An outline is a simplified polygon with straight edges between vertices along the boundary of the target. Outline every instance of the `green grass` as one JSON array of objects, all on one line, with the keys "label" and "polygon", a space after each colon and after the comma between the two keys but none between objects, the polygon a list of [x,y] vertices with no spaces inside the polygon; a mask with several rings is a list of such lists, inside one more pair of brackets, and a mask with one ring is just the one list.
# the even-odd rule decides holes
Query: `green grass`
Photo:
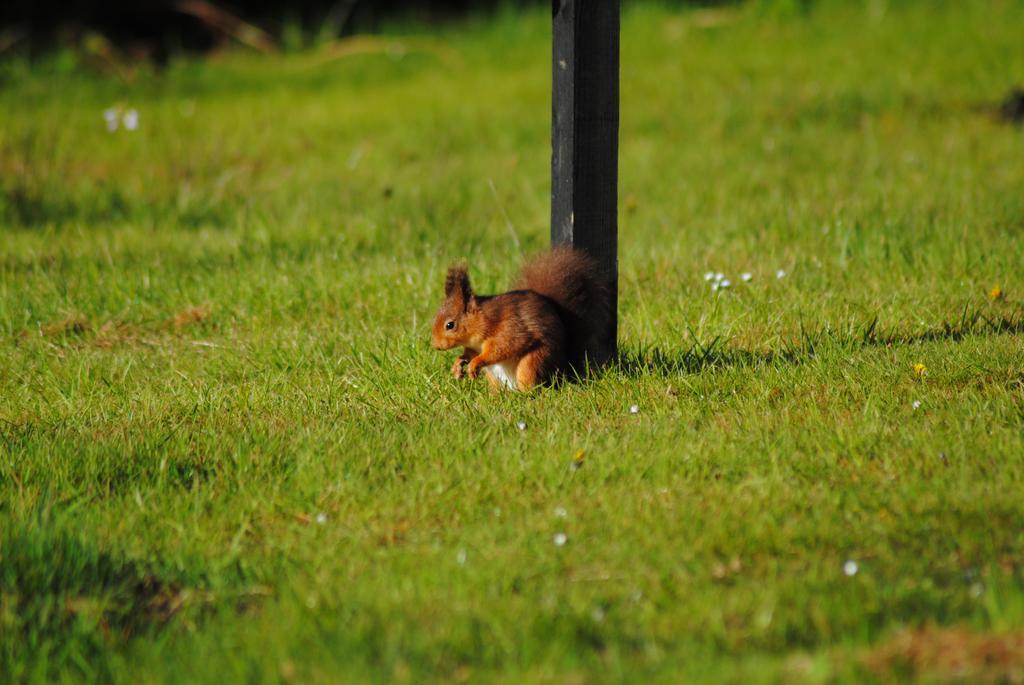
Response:
[{"label": "green grass", "polygon": [[[547,242],[549,143],[549,14],[543,9],[445,28],[427,38],[388,37],[408,50],[334,58],[317,51],[270,58],[230,53],[119,81],[63,59],[0,65],[0,681],[162,682],[737,682],[992,681],[1022,677],[1024,656],[985,661],[978,641],[1012,645],[1024,629],[1024,131],[995,120],[990,107],[1024,77],[1020,2],[829,3],[808,12],[691,12],[631,3],[623,15],[620,256],[620,363],[590,382],[515,396],[447,377],[451,359],[428,348],[428,328],[448,262],[465,257],[481,291],[507,286],[522,256]],[[101,112],[117,102],[140,111],[139,131],[106,133]],[[702,275],[724,270],[735,286],[713,295]]]}]

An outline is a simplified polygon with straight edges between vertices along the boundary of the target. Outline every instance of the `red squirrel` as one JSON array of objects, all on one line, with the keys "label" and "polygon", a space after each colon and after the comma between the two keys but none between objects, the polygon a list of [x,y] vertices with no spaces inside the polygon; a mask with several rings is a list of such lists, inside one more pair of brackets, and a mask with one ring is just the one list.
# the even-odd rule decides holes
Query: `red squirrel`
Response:
[{"label": "red squirrel", "polygon": [[432,325],[432,344],[435,349],[446,350],[459,346],[465,348],[452,367],[451,374],[459,380],[466,373],[472,380],[484,369],[493,388],[505,387],[522,391],[551,382],[557,375],[572,371],[581,374],[587,364],[603,361],[586,358],[586,349],[593,349],[611,321],[610,292],[607,279],[593,259],[581,251],[570,247],[558,247],[528,260],[523,266],[514,289],[505,293],[487,296],[474,294],[465,265],[449,267],[445,283],[445,299]]}]

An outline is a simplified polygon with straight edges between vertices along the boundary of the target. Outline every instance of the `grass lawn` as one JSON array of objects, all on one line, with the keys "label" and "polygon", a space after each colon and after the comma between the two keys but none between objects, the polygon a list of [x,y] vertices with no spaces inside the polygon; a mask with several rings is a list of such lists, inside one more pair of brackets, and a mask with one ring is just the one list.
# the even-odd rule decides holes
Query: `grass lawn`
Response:
[{"label": "grass lawn", "polygon": [[[841,682],[1017,682],[1024,670],[1024,129],[997,120],[992,108],[1024,75],[1021,2],[826,3],[812,12],[685,11],[631,2],[623,12],[620,257],[620,363],[590,382],[518,396],[448,377],[453,356],[430,350],[428,329],[448,262],[465,257],[481,292],[507,287],[521,258],[548,241],[550,13],[546,7],[437,29],[400,28],[359,54],[321,48],[266,58],[237,52],[114,75],[60,55],[32,66],[8,59],[0,76],[0,680],[154,682]],[[137,109],[138,130],[106,131],[103,111]],[[704,272],[724,271],[733,287],[712,293]]]}]

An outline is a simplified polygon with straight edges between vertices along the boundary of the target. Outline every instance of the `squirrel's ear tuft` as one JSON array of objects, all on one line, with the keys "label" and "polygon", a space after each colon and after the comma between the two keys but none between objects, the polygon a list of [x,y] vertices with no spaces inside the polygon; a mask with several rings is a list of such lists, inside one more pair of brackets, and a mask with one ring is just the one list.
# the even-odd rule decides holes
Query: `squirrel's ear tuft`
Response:
[{"label": "squirrel's ear tuft", "polygon": [[459,307],[464,307],[468,303],[472,296],[472,291],[466,267],[463,265],[457,265],[449,268],[446,278],[445,285],[445,297],[450,300],[454,301]]}]

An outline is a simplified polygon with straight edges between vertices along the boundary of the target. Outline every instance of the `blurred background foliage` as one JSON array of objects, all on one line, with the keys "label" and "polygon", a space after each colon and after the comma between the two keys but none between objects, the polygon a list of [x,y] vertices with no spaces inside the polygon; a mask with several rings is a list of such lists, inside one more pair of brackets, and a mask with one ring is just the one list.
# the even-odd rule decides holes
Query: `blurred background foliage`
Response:
[{"label": "blurred background foliage", "polygon": [[[464,17],[516,11],[525,7],[542,5],[545,0],[295,0],[286,3],[276,0],[10,0],[0,3],[0,60],[11,55],[32,56],[50,53],[55,49],[74,49],[87,54],[116,55],[162,63],[175,54],[206,52],[237,43],[262,51],[291,50],[313,47],[350,35],[378,31],[386,25],[404,24],[418,27],[458,20]],[[710,7],[742,4],[767,15],[785,15],[807,11],[816,5],[840,0],[660,0],[664,5]],[[896,0],[855,0],[880,11]],[[625,6],[639,0],[622,0]]]}]

